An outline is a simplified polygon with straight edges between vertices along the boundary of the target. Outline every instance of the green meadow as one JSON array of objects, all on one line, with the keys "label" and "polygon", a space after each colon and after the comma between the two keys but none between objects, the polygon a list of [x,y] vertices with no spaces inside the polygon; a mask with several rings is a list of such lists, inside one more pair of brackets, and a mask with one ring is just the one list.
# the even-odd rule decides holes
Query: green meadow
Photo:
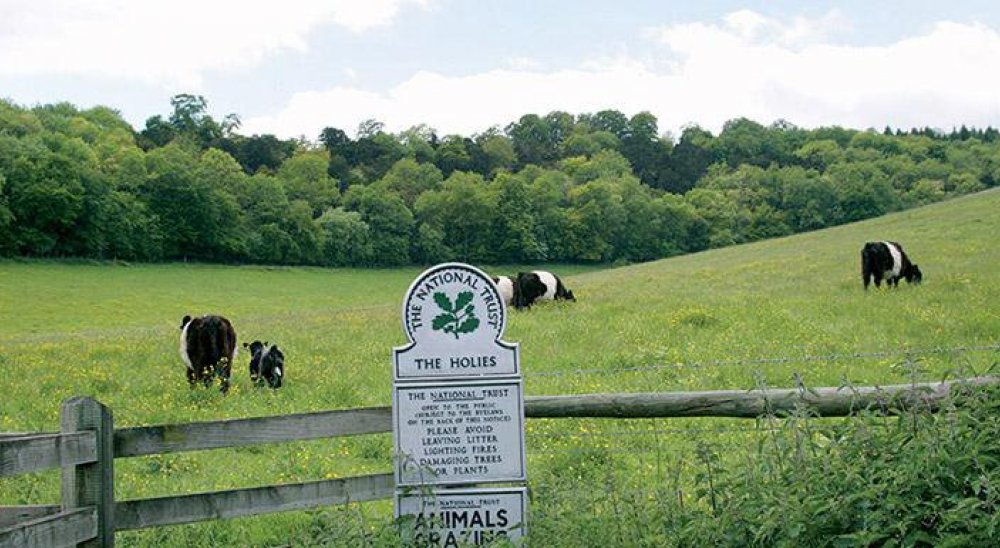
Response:
[{"label": "green meadow", "polygon": [[[576,303],[550,303],[510,314],[504,339],[520,343],[526,395],[858,385],[885,385],[979,374],[993,366],[1000,329],[1000,191],[989,191],[880,218],[805,234],[624,267],[548,265],[578,297]],[[0,267],[0,432],[56,431],[60,402],[73,395],[90,395],[112,408],[116,427],[248,417],[391,404],[391,348],[406,343],[401,324],[401,297],[422,268],[366,270],[184,264],[140,265],[8,260]],[[698,493],[707,447],[726,465],[736,466],[762,437],[752,421],[714,419],[574,420],[529,420],[526,440],[532,496],[532,538],[536,545],[587,546],[587,521],[600,512],[634,513],[654,502],[643,487],[667,485],[691,506],[708,504]],[[116,499],[126,499],[340,477],[391,471],[392,445],[389,435],[382,435],[116,460]],[[391,503],[384,502],[164,528],[117,535],[122,546],[237,546],[390,544]],[[248,354],[240,348],[231,393],[188,388],[178,350],[179,321],[185,314],[221,313],[233,321],[241,343],[259,339],[279,344],[286,354],[286,385],[278,391],[252,388],[247,371]],[[924,274],[924,283],[864,292],[860,277],[860,249],[866,240],[898,240]],[[60,498],[58,472],[0,479],[0,505],[54,503]],[[670,533],[635,524],[634,530],[614,533],[623,545],[664,545]],[[510,274],[528,267],[479,265],[489,273]],[[549,502],[539,497],[563,493]]]}]

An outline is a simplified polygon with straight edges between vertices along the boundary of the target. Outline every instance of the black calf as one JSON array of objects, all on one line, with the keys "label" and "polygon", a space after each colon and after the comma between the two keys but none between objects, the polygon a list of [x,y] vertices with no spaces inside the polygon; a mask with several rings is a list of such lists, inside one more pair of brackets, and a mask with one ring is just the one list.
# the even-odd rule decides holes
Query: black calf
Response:
[{"label": "black calf", "polygon": [[255,384],[260,385],[267,383],[269,387],[276,389],[282,386],[285,369],[284,362],[284,355],[276,345],[269,346],[267,342],[256,340],[249,344],[244,343],[244,347],[251,351],[250,372],[251,379]]}]

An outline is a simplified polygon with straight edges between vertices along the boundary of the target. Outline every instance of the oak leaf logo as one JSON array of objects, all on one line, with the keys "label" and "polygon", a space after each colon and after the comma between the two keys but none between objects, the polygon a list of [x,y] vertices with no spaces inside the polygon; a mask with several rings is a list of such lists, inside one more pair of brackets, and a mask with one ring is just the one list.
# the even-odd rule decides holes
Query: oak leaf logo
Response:
[{"label": "oak leaf logo", "polygon": [[433,298],[435,303],[445,312],[436,316],[432,321],[432,327],[434,331],[442,331],[453,334],[457,340],[461,334],[474,332],[479,327],[480,321],[475,315],[474,306],[471,302],[474,294],[470,291],[463,291],[458,294],[454,302],[444,293],[435,291]]}]

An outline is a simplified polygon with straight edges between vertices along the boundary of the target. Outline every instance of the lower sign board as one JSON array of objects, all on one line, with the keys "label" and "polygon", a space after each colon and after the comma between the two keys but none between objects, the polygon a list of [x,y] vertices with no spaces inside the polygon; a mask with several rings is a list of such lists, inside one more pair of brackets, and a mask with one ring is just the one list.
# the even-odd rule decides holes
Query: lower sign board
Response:
[{"label": "lower sign board", "polygon": [[490,544],[505,538],[516,542],[525,535],[526,488],[516,488],[432,490],[426,493],[396,494],[396,518],[413,515],[413,519],[400,520],[404,539],[411,539],[416,546],[442,547],[477,546]]},{"label": "lower sign board", "polygon": [[393,389],[393,414],[396,456],[396,484],[400,486],[461,484],[524,481],[526,477],[524,437],[523,389],[521,380],[398,384]]}]

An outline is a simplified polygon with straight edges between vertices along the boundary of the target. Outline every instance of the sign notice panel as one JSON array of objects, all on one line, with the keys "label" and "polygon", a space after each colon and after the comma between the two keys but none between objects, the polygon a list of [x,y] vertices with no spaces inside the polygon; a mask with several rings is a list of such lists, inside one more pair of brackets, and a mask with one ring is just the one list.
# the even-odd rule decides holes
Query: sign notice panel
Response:
[{"label": "sign notice panel", "polygon": [[506,307],[496,286],[486,274],[472,266],[459,263],[445,263],[428,269],[415,280],[408,290],[403,306],[403,327],[411,343],[394,349],[394,380],[399,381],[409,380],[479,378],[520,375],[517,345],[500,340],[506,324]]},{"label": "sign notice panel", "polygon": [[523,537],[526,512],[526,488],[518,488],[433,490],[429,493],[396,494],[396,517],[413,516],[413,521],[403,521],[405,527],[413,527],[404,538],[409,537],[418,546],[442,547],[487,545],[504,538],[516,541]]},{"label": "sign notice panel", "polygon": [[464,383],[418,383],[395,386],[393,405],[394,434],[397,454],[396,485],[459,484],[526,480],[524,441],[523,387],[520,379],[490,381],[472,381]]},{"label": "sign notice panel", "polygon": [[463,263],[445,263],[427,269],[412,283],[403,301],[402,320],[410,344],[394,348],[393,427],[395,452],[396,516],[414,516],[402,524],[413,523],[412,538],[419,546],[487,545],[504,538],[517,541],[526,535],[526,488],[518,487],[471,489],[454,486],[487,483],[526,482],[526,462],[524,442],[524,399],[518,345],[502,341],[508,311],[496,285],[483,271]]}]

